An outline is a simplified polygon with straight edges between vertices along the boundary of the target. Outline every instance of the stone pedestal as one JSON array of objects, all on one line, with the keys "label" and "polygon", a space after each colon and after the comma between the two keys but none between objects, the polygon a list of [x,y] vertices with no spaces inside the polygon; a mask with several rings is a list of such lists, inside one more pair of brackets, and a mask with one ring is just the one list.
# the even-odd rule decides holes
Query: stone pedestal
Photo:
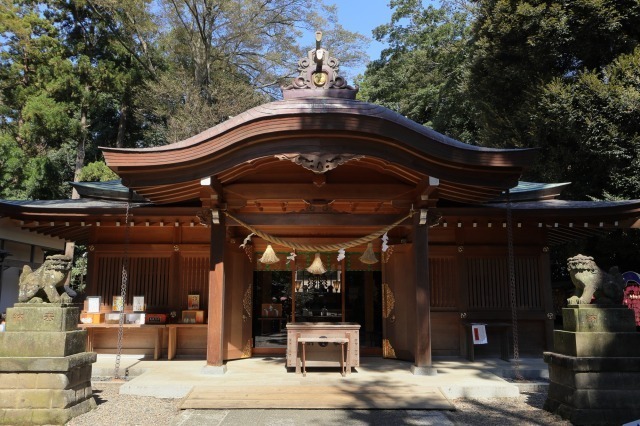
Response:
[{"label": "stone pedestal", "polygon": [[544,360],[549,366],[550,385],[544,409],[553,412],[577,425],[621,424],[640,419],[640,333],[636,332],[634,312],[625,307],[605,307],[593,305],[576,305],[563,309],[563,330],[554,330],[554,352],[544,352]]},{"label": "stone pedestal", "polygon": [[96,353],[85,352],[86,344],[86,331],[78,330],[79,308],[52,304],[35,304],[23,303],[7,309],[6,331],[0,333],[0,425],[64,424],[72,418],[97,407],[92,395],[91,378],[92,363],[96,361]]}]

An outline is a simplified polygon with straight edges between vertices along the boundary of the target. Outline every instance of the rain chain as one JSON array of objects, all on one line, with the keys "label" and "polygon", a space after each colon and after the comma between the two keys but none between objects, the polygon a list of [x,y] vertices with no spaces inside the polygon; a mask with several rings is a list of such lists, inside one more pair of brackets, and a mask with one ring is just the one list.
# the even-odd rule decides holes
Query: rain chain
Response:
[{"label": "rain chain", "polygon": [[515,263],[513,236],[513,226],[512,213],[511,198],[509,190],[507,190],[507,228],[508,250],[509,286],[510,299],[512,316],[513,352],[513,357],[514,363],[513,365],[515,378],[518,380],[524,380],[520,370],[519,347],[518,331],[517,310],[515,271],[514,261]]},{"label": "rain chain", "polygon": [[117,336],[117,350],[115,362],[114,377],[117,380],[121,379],[119,369],[120,371],[120,364],[123,344],[124,322],[125,318],[124,305],[125,305],[128,279],[129,257],[130,231],[131,233],[129,220],[131,203],[127,202],[126,206],[125,223],[125,236],[124,253],[122,267],[121,292],[122,310],[121,308],[119,319],[119,324]]}]

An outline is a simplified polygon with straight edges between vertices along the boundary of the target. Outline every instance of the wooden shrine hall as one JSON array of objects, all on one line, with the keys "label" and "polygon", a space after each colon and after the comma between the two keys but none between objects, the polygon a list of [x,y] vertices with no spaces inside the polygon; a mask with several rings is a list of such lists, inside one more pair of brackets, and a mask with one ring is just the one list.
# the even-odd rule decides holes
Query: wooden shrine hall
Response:
[{"label": "wooden shrine hall", "polygon": [[[222,366],[226,360],[268,354],[285,354],[290,349],[287,324],[359,324],[359,339],[348,342],[359,356],[379,356],[413,361],[415,373],[430,373],[432,356],[514,356],[510,333],[515,310],[520,355],[539,356],[550,347],[554,321],[549,254],[550,246],[599,232],[638,226],[640,201],[596,202],[558,200],[564,185],[519,182],[524,169],[533,163],[535,149],[489,149],[458,142],[383,107],[355,100],[357,90],[338,75],[337,61],[318,43],[299,64],[300,75],[283,89],[283,99],[253,108],[188,139],[165,146],[140,149],[102,148],[105,160],[122,181],[73,183],[82,197],[76,200],[0,201],[0,213],[24,229],[87,245],[88,271],[85,295],[101,298],[98,313],[83,326],[91,330],[91,350],[115,354],[116,326],[108,322],[121,292],[123,262],[128,268],[124,311],[134,313],[134,297],[143,297],[146,320],[126,324],[123,353],[205,357],[210,366]],[[470,348],[469,323],[487,323],[488,344]]]}]

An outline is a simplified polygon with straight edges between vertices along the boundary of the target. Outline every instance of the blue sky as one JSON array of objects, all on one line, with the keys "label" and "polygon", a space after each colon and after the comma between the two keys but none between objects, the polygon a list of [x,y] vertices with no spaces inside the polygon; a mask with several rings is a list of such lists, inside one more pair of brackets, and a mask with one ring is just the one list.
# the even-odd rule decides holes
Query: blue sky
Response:
[{"label": "blue sky", "polygon": [[[378,26],[390,22],[392,12],[388,5],[389,0],[344,0],[341,2],[337,3],[340,23],[347,29],[359,32],[371,38],[373,29]],[[384,45],[373,40],[367,52],[372,60],[379,58],[380,53]]]},{"label": "blue sky", "polygon": [[[392,11],[388,6],[389,0],[343,0],[339,2],[337,2],[339,21],[346,29],[359,32],[371,38],[373,29],[378,26],[390,22]],[[386,46],[373,40],[367,52],[371,60],[379,58],[381,50]],[[364,65],[359,69],[349,69],[348,74],[353,75],[364,72],[365,67]]]}]

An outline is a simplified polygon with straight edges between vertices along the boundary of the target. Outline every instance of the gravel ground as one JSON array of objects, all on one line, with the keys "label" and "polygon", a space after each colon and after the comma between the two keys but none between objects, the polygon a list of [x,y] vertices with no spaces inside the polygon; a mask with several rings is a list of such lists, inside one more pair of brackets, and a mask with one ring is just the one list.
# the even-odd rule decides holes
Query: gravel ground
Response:
[{"label": "gravel ground", "polygon": [[[524,392],[517,398],[500,398],[471,400],[465,399],[456,399],[452,401],[457,411],[442,411],[440,416],[431,419],[425,418],[418,422],[403,420],[411,418],[400,415],[394,418],[401,419],[394,424],[442,424],[445,418],[455,425],[516,425],[520,426],[541,425],[570,425],[571,423],[541,409],[546,397],[546,391]],[[197,413],[182,413],[178,408],[181,399],[164,399],[118,394],[119,383],[103,382],[93,382],[94,396],[98,405],[97,409],[71,420],[68,424],[73,426],[124,425],[174,426],[184,424],[184,417],[197,418]],[[292,421],[278,422],[258,413],[253,413],[259,420],[253,426],[283,424],[290,426],[309,423]],[[371,420],[341,422],[341,424],[382,424],[375,418],[383,418],[385,413],[370,411],[370,416],[365,418]],[[198,424],[218,424],[227,417],[227,413],[221,413],[217,416],[209,417],[209,423]],[[225,425],[232,424],[230,415],[224,423]],[[313,416],[317,416],[319,410],[315,410]],[[260,411],[258,410],[242,410],[246,411]]]}]

